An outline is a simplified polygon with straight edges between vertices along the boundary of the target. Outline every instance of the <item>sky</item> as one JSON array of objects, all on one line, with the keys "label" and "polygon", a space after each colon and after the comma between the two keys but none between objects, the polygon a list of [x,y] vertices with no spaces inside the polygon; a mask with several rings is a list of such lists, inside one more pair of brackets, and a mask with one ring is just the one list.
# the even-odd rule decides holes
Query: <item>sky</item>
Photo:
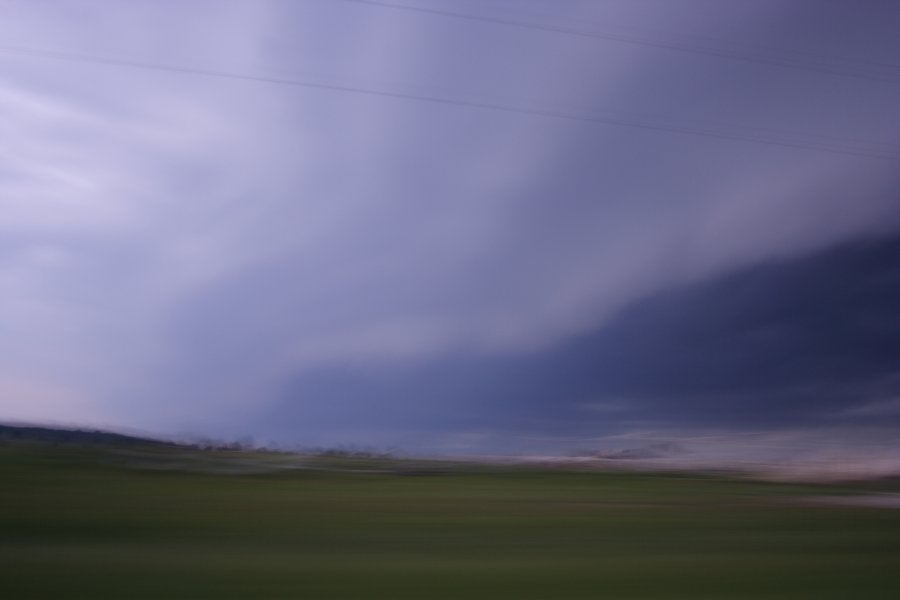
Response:
[{"label": "sky", "polygon": [[388,446],[443,452],[558,450],[597,438],[653,431],[743,431],[900,426],[900,71],[899,5],[891,0],[280,0],[0,0],[0,419],[139,429],[164,434],[236,437],[287,444]]}]

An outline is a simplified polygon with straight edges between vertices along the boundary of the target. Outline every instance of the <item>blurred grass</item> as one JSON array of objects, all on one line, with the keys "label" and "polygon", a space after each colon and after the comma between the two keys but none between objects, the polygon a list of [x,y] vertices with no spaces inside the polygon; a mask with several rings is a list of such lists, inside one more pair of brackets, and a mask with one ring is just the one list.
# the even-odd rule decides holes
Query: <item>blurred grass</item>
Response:
[{"label": "blurred grass", "polygon": [[[336,459],[310,469],[238,475],[127,467],[108,452],[89,448],[9,445],[0,448],[0,598],[230,599],[353,598],[437,599],[454,598],[580,599],[595,598],[898,598],[900,589],[900,511],[804,503],[803,497],[872,491],[872,485],[851,487],[770,483],[697,475],[580,472],[531,468],[392,469],[392,461],[350,462],[351,470]],[[265,457],[234,454],[244,463]]]}]

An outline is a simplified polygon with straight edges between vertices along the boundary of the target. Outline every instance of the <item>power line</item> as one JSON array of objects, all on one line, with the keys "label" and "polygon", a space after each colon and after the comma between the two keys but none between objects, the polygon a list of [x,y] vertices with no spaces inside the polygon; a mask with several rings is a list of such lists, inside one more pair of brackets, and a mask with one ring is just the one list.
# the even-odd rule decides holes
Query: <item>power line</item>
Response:
[{"label": "power line", "polygon": [[[670,38],[693,40],[702,44],[726,45],[733,51],[742,50],[757,53],[767,53],[777,57],[785,51],[789,52],[791,56],[783,57],[792,60],[799,60],[805,57],[818,61],[836,61],[879,71],[890,70],[896,72],[884,74],[900,76],[900,63],[894,62],[888,62],[816,52],[805,48],[780,48],[752,43],[744,43],[715,36],[679,33],[671,30],[646,29],[643,31],[655,34],[661,34]],[[585,26],[601,22],[589,16],[580,16],[577,20],[528,9],[518,5],[515,9],[515,13],[522,13],[533,19],[542,20],[548,17],[559,22],[563,20],[572,23],[577,23],[577,31],[586,31]]]},{"label": "power line", "polygon": [[895,161],[900,159],[900,154],[881,151],[871,151],[856,147],[771,138],[643,121],[534,108],[520,107],[481,101],[456,99],[420,94],[380,90],[355,86],[331,84],[295,79],[289,79],[161,64],[69,52],[8,45],[0,45],[0,52],[36,58],[168,72],[207,77],[305,88],[391,98],[419,102],[503,112],[507,113],[597,124],[622,126],[650,130],[789,148],[820,151],[829,153]]},{"label": "power line", "polygon": [[[783,59],[796,61],[805,59],[818,61],[846,63],[847,68],[861,68],[891,76],[900,76],[900,63],[882,61],[817,52],[806,48],[794,47],[775,47],[754,43],[742,42],[706,34],[686,33],[669,30],[645,29],[643,34],[635,31],[636,35],[657,34],[661,34],[664,39],[682,39],[684,44],[689,46],[691,41],[707,46],[712,44],[714,48],[724,45],[725,49],[735,52],[741,51],[772,56]],[[517,12],[523,12],[531,15],[531,18],[542,19],[546,17],[558,20],[558,16],[527,10],[517,7]],[[584,27],[591,23],[601,23],[596,19],[589,17],[582,17],[577,20],[577,27]],[[576,22],[572,19],[566,18],[567,21]]]},{"label": "power line", "polygon": [[755,125],[746,125],[730,123],[714,120],[697,121],[693,120],[686,120],[685,123],[692,123],[696,126],[722,127],[740,131],[754,132],[764,136],[769,135],[796,140],[803,142],[803,138],[807,138],[809,142],[853,150],[870,146],[875,152],[900,153],[900,143],[881,141],[856,139],[806,131],[786,130]]},{"label": "power line", "polygon": [[[677,48],[665,42],[656,42],[610,33],[593,33],[580,30],[533,24],[492,17],[386,2],[382,0],[343,0],[347,2],[382,7],[490,23],[548,32],[588,37],[597,37],[613,41],[661,47],[692,52],[711,53],[722,58],[733,58],[741,60],[757,61],[755,57],[742,55],[733,51],[717,51],[704,48],[694,48],[683,43]],[[852,145],[863,145],[880,146],[879,151],[891,152],[900,150],[896,143],[849,139],[817,133],[780,130],[766,127],[723,124],[729,127],[771,134],[815,138],[854,149]],[[818,55],[812,52],[800,50],[798,54],[805,54],[819,60],[835,60],[873,66],[877,68],[900,69],[900,65],[835,56]],[[877,80],[900,84],[900,71],[895,78],[873,77]],[[806,66],[778,61],[777,66],[806,68]],[[856,74],[840,71],[826,70],[830,74],[856,76]],[[775,64],[772,59],[761,57],[765,64]],[[815,71],[823,68],[813,66]],[[707,121],[711,125],[723,125],[714,123]],[[772,49],[761,48],[766,52]]]},{"label": "power line", "polygon": [[[529,23],[502,18],[431,8],[392,3],[379,0],[343,0],[344,2],[465,20],[482,22],[491,24],[565,35],[597,39],[650,47],[660,48],[775,66],[825,73],[838,76],[900,84],[900,75],[888,76],[869,71],[861,71],[824,65],[809,64],[790,57],[772,57],[747,54],[726,49],[702,47],[688,44],[602,31],[588,31],[551,25]],[[846,62],[866,62],[841,58]]]}]

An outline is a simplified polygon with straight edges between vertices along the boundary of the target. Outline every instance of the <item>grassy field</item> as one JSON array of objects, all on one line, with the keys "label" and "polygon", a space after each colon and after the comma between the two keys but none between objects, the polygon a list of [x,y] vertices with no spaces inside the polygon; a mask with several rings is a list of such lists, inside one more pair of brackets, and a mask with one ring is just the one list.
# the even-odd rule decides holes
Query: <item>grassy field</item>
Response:
[{"label": "grassy field", "polygon": [[0,598],[245,599],[391,598],[420,600],[454,598],[525,599],[742,598],[893,599],[900,597],[900,510],[846,507],[804,501],[809,496],[872,491],[871,486],[826,486],[765,483],[696,475],[573,472],[506,468],[391,469],[389,460],[379,471],[365,472],[373,465],[347,465],[338,460],[324,468],[253,474],[216,474],[129,466],[106,453],[72,447],[0,446]]}]

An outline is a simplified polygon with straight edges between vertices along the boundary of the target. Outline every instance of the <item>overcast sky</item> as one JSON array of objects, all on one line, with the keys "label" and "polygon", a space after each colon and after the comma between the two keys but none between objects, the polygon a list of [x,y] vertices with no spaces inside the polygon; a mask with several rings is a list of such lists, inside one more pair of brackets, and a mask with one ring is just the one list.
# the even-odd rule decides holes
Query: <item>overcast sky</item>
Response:
[{"label": "overcast sky", "polygon": [[665,427],[737,429],[900,422],[900,5],[892,0],[385,0],[0,1],[0,419],[123,427],[312,444],[361,443],[472,451],[525,439],[572,439]]}]

